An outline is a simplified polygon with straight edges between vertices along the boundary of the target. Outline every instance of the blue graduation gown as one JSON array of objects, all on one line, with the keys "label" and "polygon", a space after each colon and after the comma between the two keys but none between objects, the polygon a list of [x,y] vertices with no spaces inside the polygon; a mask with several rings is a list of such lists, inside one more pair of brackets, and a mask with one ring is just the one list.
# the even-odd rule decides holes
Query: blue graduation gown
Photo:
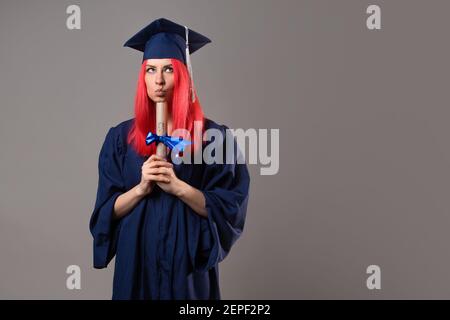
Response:
[{"label": "blue graduation gown", "polygon": [[[95,205],[90,221],[90,230],[93,237],[93,246],[94,268],[105,268],[115,255],[115,267],[112,299],[220,299],[218,264],[228,255],[232,246],[243,231],[249,194],[250,178],[246,164],[212,164],[174,164],[174,170],[177,177],[202,191],[206,199],[207,218],[201,217],[177,197],[165,192],[156,185],[152,192],[144,198],[125,216],[117,220],[112,220],[113,206],[117,197],[137,185],[141,179],[141,167],[146,158],[138,155],[126,141],[126,137],[134,119],[129,119],[109,129],[100,152],[98,165],[99,175],[97,194]],[[226,127],[206,118],[204,127],[220,129],[224,135]]]}]

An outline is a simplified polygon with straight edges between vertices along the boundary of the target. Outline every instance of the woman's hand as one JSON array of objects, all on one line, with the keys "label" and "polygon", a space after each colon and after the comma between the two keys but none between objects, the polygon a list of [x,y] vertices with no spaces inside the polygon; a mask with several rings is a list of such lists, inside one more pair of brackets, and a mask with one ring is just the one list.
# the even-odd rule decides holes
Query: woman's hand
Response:
[{"label": "woman's hand", "polygon": [[164,177],[164,180],[155,181],[156,183],[162,190],[166,192],[174,195],[180,197],[187,186],[185,182],[179,179],[176,175],[173,169],[173,165],[169,166],[162,166],[158,168],[159,177]]},{"label": "woman's hand", "polygon": [[169,178],[162,174],[163,170],[161,169],[173,169],[173,165],[163,158],[160,157],[153,153],[143,164],[141,170],[141,181],[137,187],[138,194],[142,195],[146,195],[150,194],[153,189],[155,183],[169,183]]},{"label": "woman's hand", "polygon": [[136,188],[136,192],[139,194],[146,195],[151,193],[155,183],[164,191],[178,197],[189,206],[198,214],[203,217],[207,218],[206,204],[206,200],[202,192],[177,177],[173,169],[173,165],[163,158],[153,154],[142,166],[142,172],[141,183]]}]

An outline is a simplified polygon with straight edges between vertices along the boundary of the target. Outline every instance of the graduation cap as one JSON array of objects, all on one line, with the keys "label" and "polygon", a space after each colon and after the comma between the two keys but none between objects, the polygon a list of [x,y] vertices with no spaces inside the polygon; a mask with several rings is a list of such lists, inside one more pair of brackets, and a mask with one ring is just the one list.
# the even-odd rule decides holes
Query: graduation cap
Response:
[{"label": "graduation cap", "polygon": [[138,32],[123,45],[143,52],[143,61],[147,59],[155,59],[174,58],[180,60],[187,66],[191,81],[192,102],[195,102],[192,67],[190,59],[190,55],[211,41],[210,39],[192,30],[185,26],[183,26],[164,18],[155,20]]}]

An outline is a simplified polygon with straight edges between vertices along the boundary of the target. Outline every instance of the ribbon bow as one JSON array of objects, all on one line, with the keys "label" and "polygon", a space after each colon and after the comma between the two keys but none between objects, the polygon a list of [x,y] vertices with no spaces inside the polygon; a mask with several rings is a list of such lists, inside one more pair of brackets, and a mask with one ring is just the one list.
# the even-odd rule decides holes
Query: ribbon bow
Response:
[{"label": "ribbon bow", "polygon": [[181,137],[173,137],[166,135],[161,136],[151,132],[149,132],[146,138],[146,144],[149,145],[153,143],[153,142],[157,143],[161,142],[172,150],[173,148],[177,148],[180,152],[184,151],[185,146],[186,146],[192,143],[187,140],[185,140]]}]

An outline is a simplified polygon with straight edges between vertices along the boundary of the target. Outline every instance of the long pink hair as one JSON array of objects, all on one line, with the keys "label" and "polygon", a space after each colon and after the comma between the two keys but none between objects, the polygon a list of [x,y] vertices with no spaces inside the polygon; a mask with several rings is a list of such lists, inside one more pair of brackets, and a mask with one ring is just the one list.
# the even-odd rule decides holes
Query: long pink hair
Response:
[{"label": "long pink hair", "polygon": [[[190,145],[191,151],[196,151],[200,146],[194,143],[194,121],[200,121],[202,136],[204,132],[204,114],[197,96],[193,104],[191,100],[190,89],[190,78],[186,67],[183,62],[176,59],[170,59],[173,66],[174,78],[174,86],[172,100],[172,104],[168,106],[172,116],[172,131],[179,129],[184,129],[189,131],[192,145]],[[138,79],[135,100],[135,119],[128,135],[127,142],[132,145],[137,153],[142,156],[150,156],[156,152],[156,147],[154,142],[150,146],[146,146],[145,139],[149,131],[156,133],[156,111],[155,104],[148,96],[145,80],[146,64],[146,60],[144,60],[141,66]]]}]

